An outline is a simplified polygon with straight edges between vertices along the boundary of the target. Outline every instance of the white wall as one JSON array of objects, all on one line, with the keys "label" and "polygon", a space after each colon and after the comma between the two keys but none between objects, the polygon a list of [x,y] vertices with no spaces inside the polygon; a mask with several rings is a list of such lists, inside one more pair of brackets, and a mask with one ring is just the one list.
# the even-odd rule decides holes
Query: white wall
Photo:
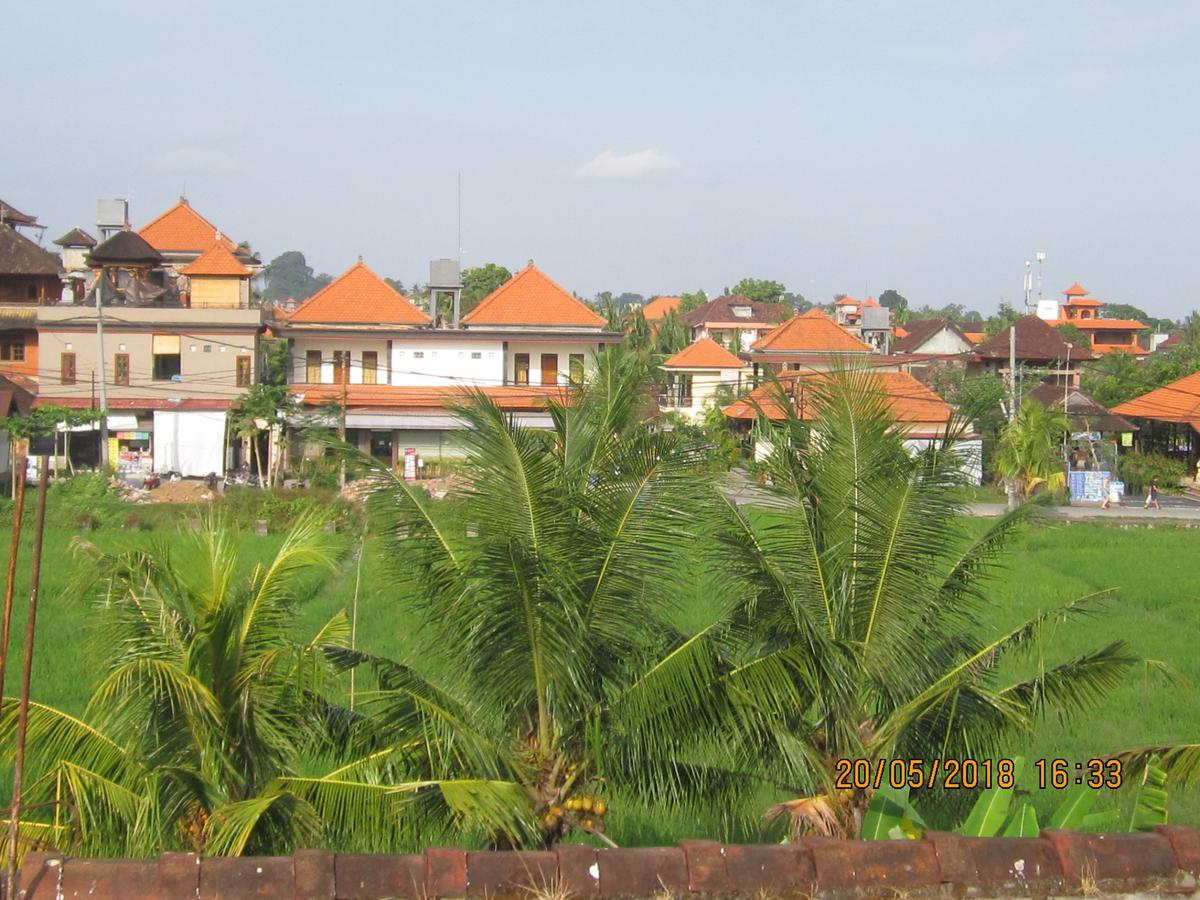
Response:
[{"label": "white wall", "polygon": [[677,376],[690,374],[692,378],[692,405],[688,407],[663,406],[663,408],[679,413],[694,421],[702,419],[706,410],[714,404],[717,390],[723,383],[736,389],[739,373],[744,372],[748,378],[749,369],[689,370],[672,368],[667,370],[669,374]]},{"label": "white wall", "polygon": [[335,351],[351,351],[350,384],[362,384],[362,371],[361,364],[363,351],[374,351],[377,355],[377,384],[387,384],[387,341],[380,339],[375,340],[315,338],[296,338],[292,344],[293,384],[307,384],[307,351],[321,351],[322,361],[320,384],[334,384],[333,367],[333,355]]},{"label": "white wall", "polygon": [[942,328],[918,347],[916,351],[920,353],[941,354],[949,355],[963,353],[971,350],[971,345],[963,340],[949,328]]},{"label": "white wall", "polygon": [[466,340],[462,341],[428,341],[406,340],[394,342],[392,353],[392,384],[400,386],[418,386],[449,387],[470,385],[477,386],[499,386],[503,380],[503,345],[501,341]]},{"label": "white wall", "polygon": [[520,353],[528,353],[530,362],[529,383],[533,387],[541,384],[541,355],[547,353],[557,354],[558,375],[557,383],[564,385],[569,384],[570,372],[569,354],[583,354],[585,373],[592,373],[595,368],[595,356],[597,343],[588,341],[565,341],[558,342],[529,342],[509,341],[507,371],[507,379],[510,384],[515,383],[515,356]]}]

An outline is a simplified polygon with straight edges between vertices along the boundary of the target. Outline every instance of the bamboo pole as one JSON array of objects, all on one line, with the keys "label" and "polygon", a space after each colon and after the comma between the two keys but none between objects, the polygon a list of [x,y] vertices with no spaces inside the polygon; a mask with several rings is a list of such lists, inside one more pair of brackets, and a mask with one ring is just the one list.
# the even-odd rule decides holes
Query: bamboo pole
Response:
[{"label": "bamboo pole", "polygon": [[17,726],[17,737],[14,758],[12,804],[10,812],[8,839],[8,882],[11,899],[16,897],[16,864],[24,763],[36,621],[49,474],[49,459],[43,454],[39,459],[38,495],[32,556],[31,585],[26,623],[22,679]]},{"label": "bamboo pole", "polygon": [[12,528],[7,565],[6,579],[0,625],[0,708],[2,708],[10,637],[11,619],[15,582],[17,558],[19,552],[25,493],[26,471],[25,441],[19,438],[14,443],[13,463],[14,501]]}]

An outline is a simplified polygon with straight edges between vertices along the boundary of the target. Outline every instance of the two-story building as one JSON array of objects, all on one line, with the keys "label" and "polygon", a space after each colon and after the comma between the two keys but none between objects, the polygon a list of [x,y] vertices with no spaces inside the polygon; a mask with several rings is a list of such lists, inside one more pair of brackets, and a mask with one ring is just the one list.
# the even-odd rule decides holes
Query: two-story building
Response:
[{"label": "two-story building", "polygon": [[[215,243],[219,244],[256,273],[262,268],[260,260],[246,247],[236,243],[190,205],[186,197],[181,196],[179,202],[138,230],[138,234],[161,254],[164,266],[171,275],[183,275],[184,268],[210,250]],[[180,286],[186,299],[187,282]]]},{"label": "two-story building", "polygon": [[276,330],[290,341],[293,389],[307,409],[343,407],[348,440],[379,458],[396,465],[407,450],[429,460],[457,455],[453,434],[463,426],[452,408],[472,391],[481,391],[528,426],[550,427],[547,400],[566,398],[566,388],[593,369],[596,355],[605,345],[621,341],[621,335],[604,331],[605,320],[530,264],[462,317],[459,328],[434,328],[429,316],[360,261],[278,323]]},{"label": "two-story building", "polygon": [[877,357],[875,348],[851,334],[816,307],[794,316],[753,343],[742,357],[752,365],[755,383],[760,382],[768,369],[778,372],[818,372],[840,367],[872,366],[876,368],[888,366],[887,358]]},{"label": "two-story building", "polygon": [[690,342],[708,337],[737,353],[749,349],[753,343],[785,321],[792,313],[792,308],[786,304],[755,301],[741,295],[727,295],[715,299],[681,317],[682,322],[688,329]]},{"label": "two-story building", "polygon": [[1139,321],[1130,319],[1110,319],[1103,316],[1103,302],[1091,296],[1089,292],[1077,282],[1062,292],[1067,299],[1057,306],[1051,301],[1039,304],[1039,315],[1044,316],[1053,327],[1069,324],[1086,334],[1095,353],[1100,354],[1119,351],[1135,355],[1146,355],[1150,349],[1139,344],[1139,336],[1149,331],[1149,326]]},{"label": "two-story building", "polygon": [[744,361],[710,338],[702,338],[667,359],[661,367],[666,375],[665,392],[659,397],[658,404],[663,411],[674,411],[694,422],[702,420],[709,409],[719,402],[726,392],[738,393],[749,374],[749,367]]},{"label": "two-story building", "polygon": [[[109,462],[125,473],[178,472],[186,476],[222,475],[237,455],[237,442],[227,429],[226,414],[233,402],[255,382],[258,335],[262,329],[262,311],[247,305],[242,285],[229,285],[221,305],[188,309],[163,284],[162,258],[139,234],[124,230],[98,245],[87,257],[94,274],[92,291],[81,302],[42,306],[37,310],[40,368],[38,402],[93,409],[108,405]],[[82,435],[72,443],[82,462],[98,462],[101,448]],[[224,259],[218,255],[215,266],[228,273]],[[249,276],[224,275],[218,277],[244,280]],[[96,290],[100,290],[100,309],[96,305]]]}]

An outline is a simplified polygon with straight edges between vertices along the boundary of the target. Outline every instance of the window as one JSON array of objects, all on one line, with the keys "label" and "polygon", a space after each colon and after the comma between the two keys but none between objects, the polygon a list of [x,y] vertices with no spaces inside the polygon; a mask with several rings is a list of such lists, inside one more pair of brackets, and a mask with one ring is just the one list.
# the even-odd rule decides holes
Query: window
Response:
[{"label": "window", "polygon": [[252,375],[251,356],[237,356],[235,362],[236,387],[248,387],[251,385]]},{"label": "window", "polygon": [[62,353],[60,356],[60,382],[64,385],[72,385],[76,383],[76,353]]},{"label": "window", "polygon": [[423,359],[425,355],[424,351],[413,351],[412,355],[414,359]]},{"label": "window", "polygon": [[348,384],[349,380],[351,356],[350,351],[346,350],[335,350],[333,353],[333,380],[335,384]]},{"label": "window", "polygon": [[16,338],[14,339],[6,339],[0,342],[0,361],[11,362],[21,362],[25,360],[25,343],[23,338]]},{"label": "window", "polygon": [[514,383],[518,385],[529,385],[530,357],[528,353],[518,353],[514,355]]},{"label": "window", "polygon": [[582,384],[584,377],[584,354],[576,354],[574,353],[569,355],[569,375],[570,381],[574,384]]},{"label": "window", "polygon": [[730,307],[734,316],[740,318],[749,318],[752,314],[752,309],[750,306],[740,305]]},{"label": "window", "polygon": [[477,360],[482,359],[482,352],[478,351],[473,351],[471,354],[471,360]]},{"label": "window", "polygon": [[117,353],[114,358],[114,384],[128,386],[130,382],[130,358],[128,353]]},{"label": "window", "polygon": [[321,382],[321,373],[322,359],[320,350],[308,350],[305,357],[306,363],[306,382],[312,384],[316,384]]},{"label": "window", "polygon": [[34,300],[38,299],[37,285],[33,284],[29,284],[27,287],[27,299]]},{"label": "window", "polygon": [[667,391],[667,406],[674,407],[692,407],[692,374],[669,374],[668,378]]},{"label": "window", "polygon": [[378,355],[376,351],[363,351],[361,364],[362,370],[362,384],[373,384],[377,384]]},{"label": "window", "polygon": [[152,376],[155,381],[180,381],[181,370],[180,337],[176,335],[153,335],[152,340],[153,365]]},{"label": "window", "polygon": [[540,360],[540,371],[541,379],[540,383],[544,386],[556,385],[558,381],[558,354],[552,353],[542,353]]}]

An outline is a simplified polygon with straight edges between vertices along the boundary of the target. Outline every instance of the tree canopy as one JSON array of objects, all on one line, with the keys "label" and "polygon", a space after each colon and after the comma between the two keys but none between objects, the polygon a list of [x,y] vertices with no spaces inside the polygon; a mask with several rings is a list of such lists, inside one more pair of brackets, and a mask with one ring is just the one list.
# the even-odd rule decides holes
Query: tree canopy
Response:
[{"label": "tree canopy", "polygon": [[304,254],[297,250],[289,250],[276,257],[263,269],[262,276],[267,284],[262,296],[269,302],[282,302],[291,298],[298,302],[305,300],[332,280],[330,276],[323,273],[315,277],[312,267],[307,264]]},{"label": "tree canopy", "polygon": [[894,289],[889,288],[879,295],[878,302],[883,306],[895,312],[907,309],[909,305],[908,301],[904,296]]},{"label": "tree canopy", "polygon": [[462,274],[463,289],[461,299],[461,311],[464,315],[471,310],[482,300],[512,278],[512,273],[505,267],[495,263],[489,262],[483,265],[466,269]]},{"label": "tree canopy", "polygon": [[781,302],[787,288],[780,282],[772,280],[751,278],[747,277],[742,279],[729,290],[729,294],[745,296],[751,300],[761,302]]}]

